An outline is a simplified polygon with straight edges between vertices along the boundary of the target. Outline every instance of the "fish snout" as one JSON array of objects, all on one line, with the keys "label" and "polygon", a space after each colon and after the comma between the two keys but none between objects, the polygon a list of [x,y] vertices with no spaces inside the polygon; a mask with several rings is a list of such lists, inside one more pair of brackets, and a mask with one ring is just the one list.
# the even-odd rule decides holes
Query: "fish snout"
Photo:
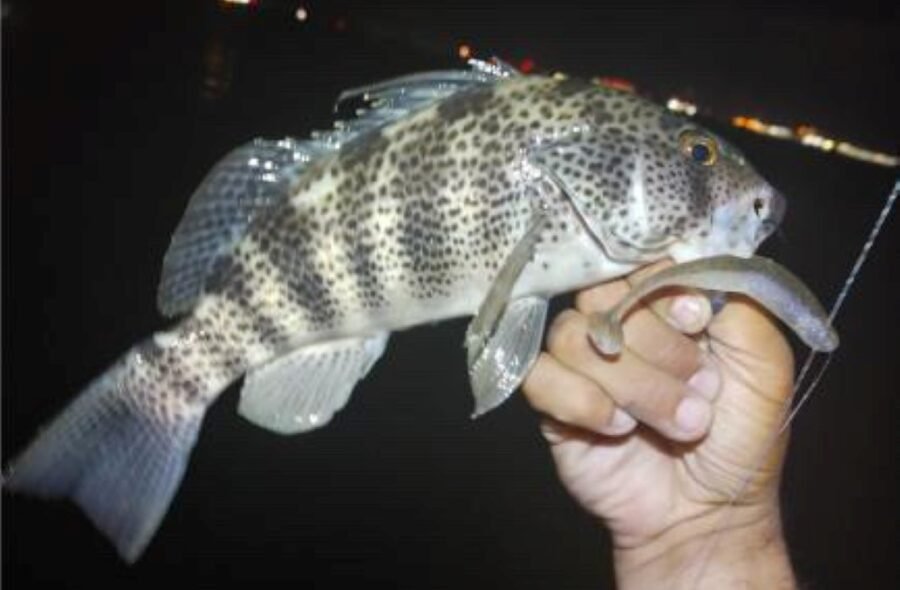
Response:
[{"label": "fish snout", "polygon": [[787,208],[787,200],[782,193],[776,190],[772,189],[770,198],[768,215],[765,221],[767,221],[775,227],[780,226],[786,214]]},{"label": "fish snout", "polygon": [[757,245],[777,231],[785,216],[787,207],[787,200],[783,195],[774,189],[768,188],[764,193],[759,195],[754,201],[753,208],[758,220],[758,224],[755,233],[755,242]]}]

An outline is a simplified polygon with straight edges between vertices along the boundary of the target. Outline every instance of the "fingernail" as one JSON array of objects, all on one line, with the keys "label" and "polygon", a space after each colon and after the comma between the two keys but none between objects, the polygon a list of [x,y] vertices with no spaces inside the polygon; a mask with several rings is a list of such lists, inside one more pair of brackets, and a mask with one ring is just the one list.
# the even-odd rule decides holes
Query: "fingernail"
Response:
[{"label": "fingernail", "polygon": [[620,408],[616,408],[608,424],[602,427],[601,430],[604,434],[613,435],[619,435],[629,432],[636,426],[637,422],[632,416]]},{"label": "fingernail", "polygon": [[695,297],[684,296],[676,299],[671,305],[669,311],[670,318],[675,322],[680,329],[688,331],[696,328],[701,320],[701,316],[703,312],[702,303]]},{"label": "fingernail", "polygon": [[706,399],[712,401],[718,396],[721,380],[719,372],[714,366],[708,365],[704,365],[692,376],[688,379],[687,384],[695,391],[699,393]]},{"label": "fingernail", "polygon": [[711,421],[712,413],[710,404],[705,400],[701,398],[691,396],[682,400],[677,409],[675,416],[675,420],[676,424],[681,431],[686,434],[696,434],[705,431]]}]

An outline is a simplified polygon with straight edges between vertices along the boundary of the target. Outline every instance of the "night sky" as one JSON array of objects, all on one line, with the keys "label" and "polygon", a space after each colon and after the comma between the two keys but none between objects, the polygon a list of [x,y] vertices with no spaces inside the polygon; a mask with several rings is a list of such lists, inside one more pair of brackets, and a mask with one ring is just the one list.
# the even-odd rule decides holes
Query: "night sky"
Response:
[{"label": "night sky", "polygon": [[[764,250],[801,276],[826,303],[833,301],[898,172],[743,132],[722,124],[739,113],[790,125],[813,124],[834,137],[897,154],[899,23],[895,3],[856,3],[836,9],[818,3],[776,8],[727,1],[666,9],[642,2],[588,9],[564,2],[504,5],[441,3],[308,2],[309,22],[292,20],[299,2],[261,2],[254,8],[230,8],[211,2],[5,2],[3,6],[3,464],[22,448],[38,428],[130,345],[166,325],[155,309],[156,280],[169,238],[193,189],[220,156],[252,137],[302,136],[330,125],[334,97],[343,89],[410,72],[460,66],[455,45],[466,41],[480,57],[499,56],[515,64],[528,57],[540,68],[585,76],[621,76],[658,101],[674,94],[699,103],[706,123],[736,143],[790,202],[783,237]],[[129,568],[72,505],[3,494],[3,583],[11,588],[156,587],[173,583],[218,587],[254,582],[276,587],[495,588],[611,588],[608,538],[563,492],[537,428],[538,418],[519,397],[473,423],[462,345],[465,320],[396,333],[385,356],[328,428],[288,439],[267,433],[235,415],[238,388],[233,385],[208,414],[185,480],[162,526],[141,562]],[[892,217],[837,321],[843,344],[815,395],[795,423],[783,491],[786,533],[800,581],[811,588],[897,588],[898,440],[898,226]]]}]

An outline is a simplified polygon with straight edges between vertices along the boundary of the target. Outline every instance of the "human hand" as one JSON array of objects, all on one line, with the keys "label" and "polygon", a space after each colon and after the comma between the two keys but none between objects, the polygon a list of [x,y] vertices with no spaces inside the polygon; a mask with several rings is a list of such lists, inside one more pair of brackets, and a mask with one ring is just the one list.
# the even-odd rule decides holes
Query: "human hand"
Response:
[{"label": "human hand", "polygon": [[[673,291],[633,311],[624,321],[625,348],[619,357],[601,357],[588,340],[588,314],[611,307],[628,292],[630,284],[670,263],[661,263],[623,279],[578,293],[575,309],[558,315],[548,335],[548,352],[543,353],[522,387],[531,405],[548,416],[542,426],[564,485],[580,504],[607,524],[614,542],[617,576],[622,587],[693,587],[697,582],[715,587],[753,579],[770,588],[775,583],[791,586],[792,579],[780,535],[777,492],[786,439],[775,442],[793,382],[793,355],[784,337],[766,313],[746,299],[732,299],[713,319],[707,298]],[[725,556],[726,569],[708,565],[710,535],[719,535],[717,556]],[[773,578],[759,579],[760,558]]]}]

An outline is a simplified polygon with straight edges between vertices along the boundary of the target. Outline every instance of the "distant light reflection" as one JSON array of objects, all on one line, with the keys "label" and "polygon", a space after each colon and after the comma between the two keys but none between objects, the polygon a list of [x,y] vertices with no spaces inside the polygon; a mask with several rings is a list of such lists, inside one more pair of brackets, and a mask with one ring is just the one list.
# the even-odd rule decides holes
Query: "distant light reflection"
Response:
[{"label": "distant light reflection", "polygon": [[202,80],[201,97],[207,100],[216,100],[222,98],[230,89],[233,73],[233,56],[223,39],[219,36],[210,36],[204,48],[202,57],[203,73]]}]

